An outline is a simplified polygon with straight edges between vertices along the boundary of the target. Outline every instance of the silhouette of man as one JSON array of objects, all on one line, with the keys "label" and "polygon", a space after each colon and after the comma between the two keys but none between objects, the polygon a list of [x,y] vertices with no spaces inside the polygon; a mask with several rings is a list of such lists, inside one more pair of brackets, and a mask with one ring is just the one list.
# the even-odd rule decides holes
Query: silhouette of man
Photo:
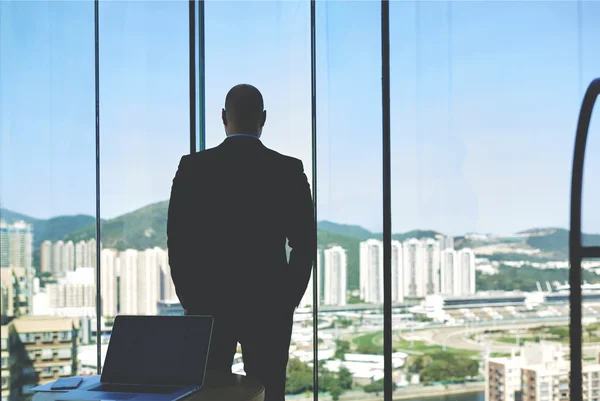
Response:
[{"label": "silhouette of man", "polygon": [[[241,344],[246,375],[258,378],[264,384],[266,401],[282,401],[285,396],[285,383],[294,312],[307,287],[316,250],[316,235],[313,204],[309,184],[300,160],[279,154],[263,145],[260,139],[266,116],[261,93],[252,85],[236,85],[227,94],[222,116],[227,137],[218,147],[182,157],[173,183],[169,208],[167,229],[170,267],[177,294],[188,315],[209,314],[214,316],[215,322],[207,368],[230,372],[237,343]],[[288,261],[286,250],[286,239],[291,250]]]}]

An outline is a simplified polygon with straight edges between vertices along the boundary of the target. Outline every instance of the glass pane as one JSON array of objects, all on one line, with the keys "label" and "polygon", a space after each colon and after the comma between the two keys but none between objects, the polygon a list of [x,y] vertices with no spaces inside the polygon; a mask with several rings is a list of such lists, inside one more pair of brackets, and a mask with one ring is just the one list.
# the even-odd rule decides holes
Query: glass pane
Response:
[{"label": "glass pane", "polygon": [[[574,134],[582,94],[578,84],[598,71],[598,44],[592,39],[598,30],[591,21],[598,17],[597,7],[584,2],[584,26],[579,26],[576,2],[394,2],[391,6],[392,65],[393,229],[405,255],[394,276],[406,290],[404,303],[413,325],[394,319],[396,349],[408,355],[404,368],[423,384],[446,383],[453,390],[473,392],[460,397],[465,400],[526,399],[557,399],[565,384],[568,362],[568,242],[570,182]],[[583,27],[583,58],[578,56],[578,29]],[[546,362],[554,377],[549,378],[540,367]],[[594,272],[585,273],[590,283],[599,280]],[[449,363],[455,369],[443,370]],[[534,374],[537,387],[531,387]],[[398,392],[410,391],[411,385]]]},{"label": "glass pane", "polygon": [[[2,380],[13,381],[17,386],[2,386],[2,397],[17,397],[36,385],[59,379],[65,371],[78,373],[78,344],[86,344],[93,340],[93,335],[85,330],[86,324],[95,319],[95,269],[93,264],[77,265],[73,236],[80,230],[90,230],[89,240],[95,240],[95,141],[93,4],[77,2],[0,2],[0,199],[0,262],[1,282],[2,358],[10,358],[10,366],[2,366]],[[68,350],[68,354],[57,354],[57,349]],[[65,338],[58,334],[68,332],[70,336]],[[25,353],[15,352],[23,346]]]},{"label": "glass pane", "polygon": [[100,109],[101,145],[100,155],[102,232],[101,283],[103,326],[103,342],[107,342],[115,314],[143,315],[166,314],[184,314],[175,295],[170,273],[166,237],[166,223],[171,184],[181,157],[189,151],[189,97],[188,2],[166,2],[102,2],[99,7],[100,55]]},{"label": "glass pane", "polygon": [[381,34],[381,8],[379,2],[317,2],[317,119],[318,133],[317,148],[319,277],[320,281],[319,346],[319,389],[335,396],[355,390],[359,400],[383,395],[383,271],[382,218]]},{"label": "glass pane", "polygon": [[[250,84],[259,89],[262,94],[267,117],[260,140],[266,147],[301,160],[312,189],[311,129],[310,30],[310,3],[301,0],[280,2],[246,1],[240,2],[206,2],[206,147],[213,148],[226,140],[221,113],[228,91],[237,84]],[[312,389],[313,338],[312,333],[312,292],[308,290],[300,306],[295,313],[288,369],[287,395],[302,394]],[[239,347],[233,366],[233,372],[245,374]]]}]

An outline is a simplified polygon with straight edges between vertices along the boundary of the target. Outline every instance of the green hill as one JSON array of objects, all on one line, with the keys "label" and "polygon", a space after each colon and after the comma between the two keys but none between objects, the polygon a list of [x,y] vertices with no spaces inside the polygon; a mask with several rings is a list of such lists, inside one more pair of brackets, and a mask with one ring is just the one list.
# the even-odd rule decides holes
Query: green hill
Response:
[{"label": "green hill", "polygon": [[[531,247],[539,249],[544,252],[553,252],[558,258],[567,259],[569,256],[569,230],[558,228],[549,228],[551,229],[539,230],[530,230],[526,232],[530,236],[526,238],[526,243]],[[600,246],[600,234],[582,234],[582,241],[584,246]]]},{"label": "green hill", "polygon": [[[138,250],[156,247],[167,248],[167,242],[166,230],[168,209],[168,201],[163,201],[143,207],[137,210],[115,218],[101,222],[101,238],[103,247],[114,248],[119,250],[132,249],[138,249]],[[96,237],[96,228],[94,223],[78,230],[74,231],[65,237],[65,240],[80,241]]]},{"label": "green hill", "polygon": [[48,219],[39,219],[2,208],[0,211],[0,219],[7,221],[9,223],[13,223],[20,220],[32,225],[34,233],[33,238],[33,243],[34,249],[38,249],[41,244],[44,240],[57,241],[63,239],[67,234],[91,224],[95,225],[95,219],[93,216],[85,215],[59,216]]}]

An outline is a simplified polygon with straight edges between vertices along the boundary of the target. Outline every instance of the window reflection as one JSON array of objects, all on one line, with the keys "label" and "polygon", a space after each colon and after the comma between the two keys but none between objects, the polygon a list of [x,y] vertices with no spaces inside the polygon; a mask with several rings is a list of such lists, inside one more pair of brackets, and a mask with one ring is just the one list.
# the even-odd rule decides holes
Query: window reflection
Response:
[{"label": "window reflection", "polygon": [[[584,18],[579,18],[577,2],[552,3],[545,7],[533,2],[486,3],[442,2],[394,2],[391,7],[392,47],[392,169],[393,185],[393,230],[403,241],[404,253],[420,244],[421,251],[393,274],[409,282],[404,304],[421,327],[408,330],[394,319],[395,348],[402,352],[421,351],[421,356],[409,356],[403,369],[415,371],[422,383],[465,382],[478,392],[463,399],[532,399],[541,390],[547,399],[557,398],[569,375],[568,233],[570,177],[575,128],[582,96],[579,84],[600,71],[600,62],[587,37],[597,30],[586,21],[599,9],[584,2]],[[585,316],[593,317],[598,306],[594,289],[584,301]],[[596,354],[589,348],[585,353],[585,369],[596,369]],[[591,269],[583,272],[587,283],[600,283],[600,277]],[[418,282],[424,283],[426,293],[418,293]],[[443,370],[443,364],[450,364],[455,369]],[[419,270],[421,277],[409,273]]]},{"label": "window reflection", "polygon": [[[103,2],[99,4],[100,60],[100,125],[101,129],[100,176],[102,231],[101,260],[101,288],[103,323],[103,342],[107,343],[115,314],[139,315],[183,314],[175,293],[170,274],[166,241],[166,226],[168,202],[172,180],[181,157],[189,152],[189,141],[188,6],[186,2]],[[102,354],[103,359],[107,348],[104,344]]]},{"label": "window reflection", "polygon": [[89,228],[91,241],[95,239],[95,174],[93,4],[69,2],[0,2],[0,212],[0,262],[1,284],[0,315],[2,348],[2,400],[25,398],[32,387],[81,371],[76,352],[80,344],[87,344],[94,340],[92,334],[80,329],[95,320],[95,304],[94,265],[76,265],[74,232]]}]

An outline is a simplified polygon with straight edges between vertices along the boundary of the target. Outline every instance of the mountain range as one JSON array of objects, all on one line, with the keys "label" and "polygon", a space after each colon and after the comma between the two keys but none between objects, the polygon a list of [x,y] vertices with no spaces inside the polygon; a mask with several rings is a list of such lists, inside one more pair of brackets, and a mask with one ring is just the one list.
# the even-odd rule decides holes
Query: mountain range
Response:
[{"label": "mountain range", "polygon": [[[543,262],[550,260],[567,260],[569,231],[561,228],[536,228],[517,233],[511,237],[499,237],[488,235],[455,237],[455,247],[458,249],[466,247],[474,248],[476,253],[487,246],[506,247],[499,260],[524,259]],[[168,200],[148,205],[115,218],[101,221],[101,233],[103,247],[124,250],[129,248],[144,249],[155,247],[166,248],[166,229],[168,206]],[[38,219],[5,209],[0,209],[0,218],[9,222],[22,220],[34,226],[34,266],[39,260],[39,247],[44,240],[56,241],[61,240],[76,242],[82,240],[87,240],[96,236],[95,217],[86,215],[60,216],[49,219]],[[382,234],[369,231],[361,226],[342,224],[329,221],[319,221],[318,226],[318,244],[322,249],[335,243],[347,249],[348,271],[348,289],[358,289],[359,255],[359,245],[361,241],[371,238],[382,239]],[[415,230],[403,233],[394,233],[391,238],[401,241],[411,238],[433,238],[440,233],[433,230]],[[584,234],[584,245],[600,245],[600,234]],[[534,251],[533,256],[527,255],[522,251]]]}]

